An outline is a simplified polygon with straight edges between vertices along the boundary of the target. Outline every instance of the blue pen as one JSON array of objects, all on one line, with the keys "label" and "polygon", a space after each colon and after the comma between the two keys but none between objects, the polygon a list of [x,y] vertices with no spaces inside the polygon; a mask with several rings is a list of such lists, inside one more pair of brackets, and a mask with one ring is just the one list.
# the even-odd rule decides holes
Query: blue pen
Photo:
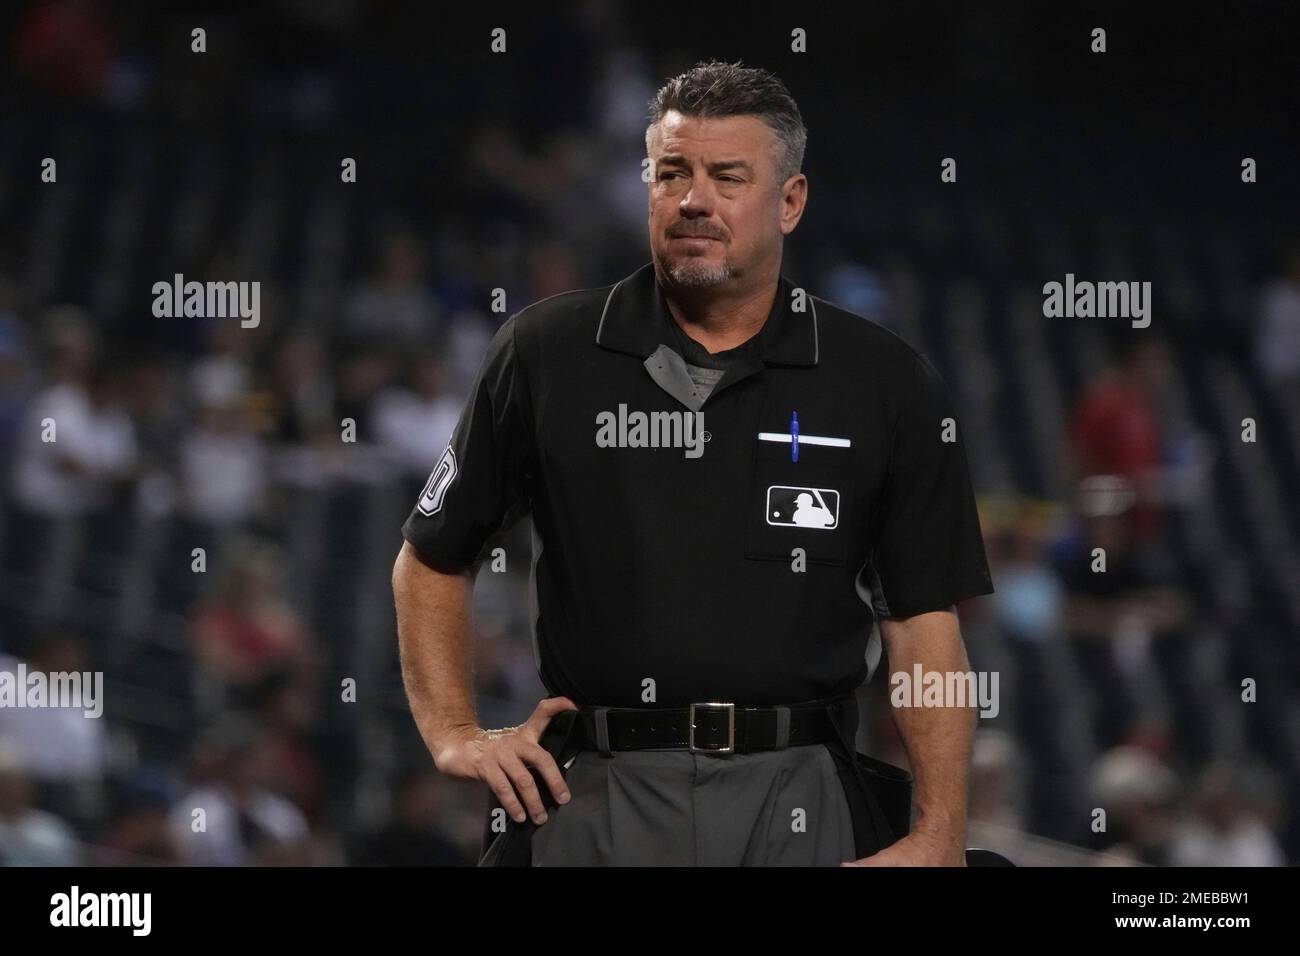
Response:
[{"label": "blue pen", "polygon": [[792,412],[791,430],[792,462],[798,462],[799,431],[797,412]]}]

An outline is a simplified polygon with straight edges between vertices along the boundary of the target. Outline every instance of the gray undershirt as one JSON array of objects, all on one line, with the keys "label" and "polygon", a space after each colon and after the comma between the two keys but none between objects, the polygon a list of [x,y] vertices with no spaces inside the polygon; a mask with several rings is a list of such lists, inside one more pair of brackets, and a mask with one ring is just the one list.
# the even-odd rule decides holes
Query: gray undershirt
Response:
[{"label": "gray undershirt", "polygon": [[702,404],[725,373],[725,369],[708,368],[694,365],[687,362],[686,367],[693,384],[690,394]]},{"label": "gray undershirt", "polygon": [[718,353],[710,353],[672,321],[676,337],[676,349],[683,359],[688,373],[693,383],[692,396],[702,404],[716,386],[728,368],[749,351],[758,335],[738,346]]}]

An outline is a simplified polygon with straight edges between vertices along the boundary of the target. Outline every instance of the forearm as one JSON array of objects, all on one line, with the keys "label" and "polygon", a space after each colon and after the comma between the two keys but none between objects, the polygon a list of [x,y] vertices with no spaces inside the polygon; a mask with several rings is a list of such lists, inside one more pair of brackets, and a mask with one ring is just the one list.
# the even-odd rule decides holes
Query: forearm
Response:
[{"label": "forearm", "polygon": [[[920,688],[913,688],[912,706],[893,707],[894,717],[913,772],[918,815],[915,828],[941,834],[956,845],[965,843],[970,758],[976,717],[975,701],[964,701],[965,706],[952,706],[957,702],[944,700],[941,707],[919,707]],[[911,680],[917,663],[924,673],[966,673],[971,669],[960,634],[955,610],[920,614],[906,619],[884,620],[881,624],[891,675],[902,672]]]},{"label": "forearm", "polygon": [[392,581],[397,618],[400,658],[404,686],[415,722],[430,753],[435,756],[447,732],[457,727],[478,725],[472,699],[471,618],[472,573],[440,573],[422,563],[409,543],[405,542],[394,566]]}]

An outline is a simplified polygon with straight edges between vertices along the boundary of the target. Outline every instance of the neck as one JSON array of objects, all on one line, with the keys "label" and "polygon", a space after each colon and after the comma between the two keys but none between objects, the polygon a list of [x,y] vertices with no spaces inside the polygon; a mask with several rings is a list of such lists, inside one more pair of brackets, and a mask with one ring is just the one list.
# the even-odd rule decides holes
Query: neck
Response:
[{"label": "neck", "polygon": [[761,329],[771,311],[778,288],[779,270],[775,270],[754,285],[741,289],[723,291],[716,288],[696,289],[676,289],[663,285],[666,302],[673,318],[684,332],[712,354],[741,345]]}]

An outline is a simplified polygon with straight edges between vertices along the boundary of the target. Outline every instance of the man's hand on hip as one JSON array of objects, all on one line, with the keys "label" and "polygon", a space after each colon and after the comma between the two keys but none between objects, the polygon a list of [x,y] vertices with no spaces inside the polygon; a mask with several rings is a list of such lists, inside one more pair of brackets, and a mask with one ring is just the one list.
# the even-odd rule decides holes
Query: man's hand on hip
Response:
[{"label": "man's hand on hip", "polygon": [[542,699],[527,721],[516,727],[488,730],[473,725],[449,729],[433,753],[438,771],[454,778],[485,781],[508,814],[518,822],[524,822],[526,811],[538,825],[546,822],[547,816],[540,792],[528,765],[537,768],[558,804],[568,803],[570,796],[562,774],[553,757],[538,743],[553,715],[578,708],[567,696]]}]

